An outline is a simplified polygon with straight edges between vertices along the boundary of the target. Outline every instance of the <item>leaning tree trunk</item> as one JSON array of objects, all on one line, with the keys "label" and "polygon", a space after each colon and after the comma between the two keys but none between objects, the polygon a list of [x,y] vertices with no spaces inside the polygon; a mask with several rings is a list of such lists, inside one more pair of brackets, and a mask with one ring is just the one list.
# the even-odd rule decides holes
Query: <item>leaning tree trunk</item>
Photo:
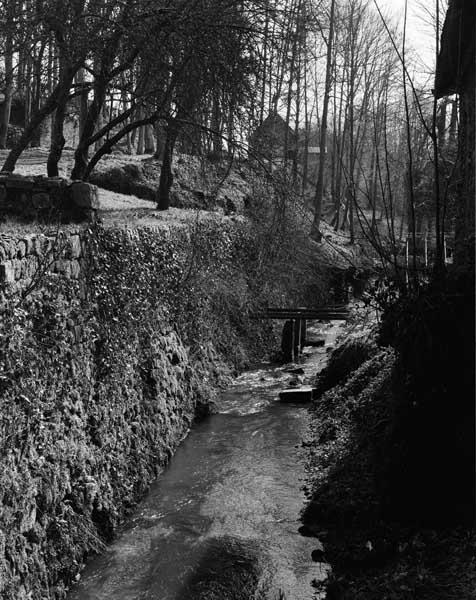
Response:
[{"label": "leaning tree trunk", "polygon": [[31,140],[37,129],[52,112],[59,107],[66,104],[73,78],[77,68],[75,65],[65,70],[60,80],[47,101],[38,111],[33,114],[20,139],[15,144],[8,155],[1,170],[3,171],[13,172],[18,159]]},{"label": "leaning tree trunk", "polygon": [[56,109],[53,120],[51,136],[50,152],[47,161],[47,172],[49,177],[57,177],[59,174],[58,164],[61,157],[63,148],[65,144],[65,140],[63,131],[64,129],[64,123],[66,108],[64,103]]},{"label": "leaning tree trunk", "polygon": [[[107,85],[105,78],[100,78],[95,83],[93,100],[88,110],[86,115],[83,115],[81,126],[80,138],[75,153],[75,160],[71,176],[72,179],[83,179],[88,165],[88,156],[90,145],[89,139],[93,136],[95,128],[101,129],[103,107],[106,95]],[[96,150],[101,146],[99,139],[96,145]]]},{"label": "leaning tree trunk", "polygon": [[167,210],[170,205],[170,190],[172,186],[173,180],[172,168],[173,152],[177,135],[176,125],[172,124],[168,125],[165,143],[163,160],[162,165],[159,183],[158,200],[157,208],[160,210]]}]

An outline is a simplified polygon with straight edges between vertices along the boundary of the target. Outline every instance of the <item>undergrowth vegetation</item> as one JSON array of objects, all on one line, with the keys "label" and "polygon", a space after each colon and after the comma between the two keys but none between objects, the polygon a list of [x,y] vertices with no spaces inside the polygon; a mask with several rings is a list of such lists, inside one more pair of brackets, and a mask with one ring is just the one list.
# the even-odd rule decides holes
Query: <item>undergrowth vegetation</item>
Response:
[{"label": "undergrowth vegetation", "polygon": [[333,574],[326,583],[327,599],[452,600],[473,598],[476,581],[476,539],[471,529],[474,519],[474,294],[467,281],[449,275],[444,282],[422,284],[415,289],[403,290],[389,284],[371,298],[384,308],[377,335],[344,342],[334,353],[317,382],[320,396],[313,405],[313,428],[306,444],[309,448],[309,503],[303,516],[305,527],[324,542],[327,560],[332,564]]}]

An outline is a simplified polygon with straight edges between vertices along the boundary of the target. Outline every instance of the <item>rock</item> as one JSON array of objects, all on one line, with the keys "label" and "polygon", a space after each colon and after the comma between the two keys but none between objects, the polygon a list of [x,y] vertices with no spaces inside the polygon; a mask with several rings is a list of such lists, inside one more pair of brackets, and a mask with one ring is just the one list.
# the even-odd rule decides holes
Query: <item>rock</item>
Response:
[{"label": "rock", "polygon": [[71,265],[70,261],[66,260],[58,260],[54,262],[53,267],[53,271],[62,275],[66,278],[71,278]]},{"label": "rock", "polygon": [[304,537],[311,537],[315,538],[317,536],[316,535],[307,525],[303,525],[298,529],[298,533]]},{"label": "rock", "polygon": [[31,253],[39,257],[43,257],[45,255],[50,251],[52,244],[50,240],[43,235],[39,235],[32,239],[32,244]]},{"label": "rock", "polygon": [[302,388],[286,390],[280,392],[279,397],[280,401],[286,403],[304,403],[312,401],[312,391],[313,391],[311,387],[302,387]]},{"label": "rock", "polygon": [[80,208],[91,209],[95,210],[99,209],[99,203],[98,190],[97,186],[80,181],[76,181],[72,183],[71,187],[73,203]]},{"label": "rock", "polygon": [[325,339],[319,339],[315,340],[310,340],[306,341],[306,346],[313,347],[321,347],[325,345]]},{"label": "rock", "polygon": [[209,538],[202,544],[200,560],[186,581],[183,588],[177,596],[177,600],[216,600],[220,599],[235,600],[248,600],[269,597],[266,592],[270,590],[271,576],[271,561],[265,549],[261,547],[257,540],[234,537],[226,535],[215,538]]},{"label": "rock", "polygon": [[17,258],[21,258],[20,259],[25,257],[27,252],[27,245],[25,241],[24,240],[20,240],[17,245]]},{"label": "rock", "polygon": [[312,550],[311,557],[314,562],[325,562],[325,556],[324,551],[322,547]]},{"label": "rock", "polygon": [[71,235],[68,241],[67,250],[67,254],[69,258],[77,259],[81,257],[82,253],[81,240],[79,235]]},{"label": "rock", "polygon": [[12,261],[8,261],[0,265],[0,281],[4,283],[15,283],[15,267]]},{"label": "rock", "polygon": [[81,271],[80,264],[78,260],[72,260],[70,264],[71,270],[70,269],[71,278],[76,279],[78,279]]},{"label": "rock", "polygon": [[50,177],[45,180],[45,184],[48,189],[60,189],[65,187],[68,185],[68,181],[66,179],[59,177]]},{"label": "rock", "polygon": [[196,402],[195,415],[195,422],[200,422],[204,420],[213,414],[218,414],[218,408],[215,402],[211,400],[206,402],[201,400]]},{"label": "rock", "polygon": [[7,188],[11,188],[23,190],[30,190],[33,188],[34,182],[33,178],[26,177],[18,175],[10,175],[8,179],[7,179],[5,183]]},{"label": "rock", "polygon": [[32,195],[32,199],[31,200],[33,207],[39,209],[48,207],[50,203],[50,195],[45,192],[39,192],[41,193],[36,193]]}]

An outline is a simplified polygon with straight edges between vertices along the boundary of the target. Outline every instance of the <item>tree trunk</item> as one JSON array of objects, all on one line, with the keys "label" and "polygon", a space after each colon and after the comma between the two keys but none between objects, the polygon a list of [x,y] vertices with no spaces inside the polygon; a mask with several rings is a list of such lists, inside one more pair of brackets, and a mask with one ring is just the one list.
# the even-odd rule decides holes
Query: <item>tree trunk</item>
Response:
[{"label": "tree trunk", "polygon": [[162,161],[163,159],[165,147],[166,129],[165,131],[163,120],[158,119],[155,124],[156,148],[154,156],[157,160]]},{"label": "tree trunk", "polygon": [[[143,155],[144,153],[144,149],[145,145],[144,140],[144,128],[142,125],[138,130],[138,134],[137,149],[136,151],[138,155]],[[140,106],[139,113],[139,120],[140,120],[145,117],[144,116],[144,109]]]},{"label": "tree trunk", "polygon": [[57,177],[59,174],[58,165],[65,142],[63,131],[66,108],[66,104],[65,102],[59,105],[54,114],[52,127],[50,151],[47,161],[47,172],[49,177]]},{"label": "tree trunk", "polygon": [[321,121],[319,169],[314,201],[314,218],[312,228],[312,232],[313,236],[320,240],[321,236],[320,231],[320,224],[322,209],[324,182],[324,170],[326,158],[327,128],[328,111],[332,80],[332,57],[334,30],[335,0],[332,0],[331,5],[329,33],[327,44],[325,90],[323,102],[323,111]]},{"label": "tree trunk", "polygon": [[[75,160],[73,169],[71,175],[72,179],[83,179],[88,163],[88,153],[90,144],[89,140],[92,136],[96,127],[100,130],[102,125],[102,121],[103,107],[106,95],[107,85],[105,78],[101,78],[96,80],[94,87],[94,96],[91,104],[83,121],[80,137],[75,153]],[[96,150],[100,148],[101,141],[97,139],[96,146]]]},{"label": "tree trunk", "polygon": [[176,125],[170,121],[167,130],[164,150],[164,154],[159,182],[158,201],[157,208],[160,210],[167,210],[170,205],[170,192],[173,182],[172,165],[174,148],[177,135]]},{"label": "tree trunk", "polygon": [[[37,55],[35,52],[33,75],[34,91],[32,103],[32,111],[36,113],[41,106],[42,94],[41,84],[42,82],[43,59],[46,43],[42,40]],[[32,140],[32,147],[40,147],[42,134],[41,127],[36,132]]]},{"label": "tree trunk", "polygon": [[0,148],[4,150],[7,146],[8,126],[9,125],[13,95],[14,74],[13,67],[13,41],[10,29],[7,24],[7,32],[5,40],[5,84],[4,93],[5,97],[0,116]]},{"label": "tree trunk", "polygon": [[152,125],[146,125],[144,128],[144,144],[145,146],[144,150],[145,154],[150,154],[154,156],[155,152],[154,129]]},{"label": "tree trunk", "polygon": [[80,100],[79,121],[79,137],[81,140],[84,130],[87,117],[88,109],[88,91],[86,86],[85,75],[85,70],[83,66],[78,72],[76,77],[76,81],[81,90]]},{"label": "tree trunk", "polygon": [[13,147],[8,155],[2,168],[3,171],[13,172],[19,157],[27,146],[35,132],[47,116],[51,114],[56,108],[65,104],[67,100],[71,86],[77,67],[73,66],[65,70],[49,99],[46,102],[36,113],[32,115],[31,119],[17,143]]}]

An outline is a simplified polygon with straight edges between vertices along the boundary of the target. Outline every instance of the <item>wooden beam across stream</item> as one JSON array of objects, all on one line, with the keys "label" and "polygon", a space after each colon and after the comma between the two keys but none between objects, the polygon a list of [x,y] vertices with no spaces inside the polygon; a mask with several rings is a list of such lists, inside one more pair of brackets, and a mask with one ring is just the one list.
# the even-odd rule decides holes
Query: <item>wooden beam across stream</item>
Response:
[{"label": "wooden beam across stream", "polygon": [[294,362],[302,352],[303,348],[307,345],[307,320],[325,321],[336,320],[347,320],[349,313],[346,305],[338,305],[313,308],[293,307],[278,308],[274,307],[270,307],[251,316],[257,319],[276,319],[285,321],[283,329],[281,347],[285,361]]}]

